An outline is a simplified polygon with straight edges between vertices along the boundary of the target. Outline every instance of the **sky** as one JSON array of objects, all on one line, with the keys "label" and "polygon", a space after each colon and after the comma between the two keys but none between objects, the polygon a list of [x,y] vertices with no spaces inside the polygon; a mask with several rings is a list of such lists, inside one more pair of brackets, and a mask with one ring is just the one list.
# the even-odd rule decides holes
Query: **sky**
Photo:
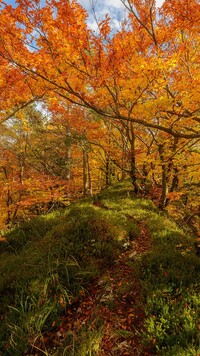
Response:
[{"label": "sky", "polygon": [[[117,8],[122,8],[123,6],[120,0],[104,0],[100,2],[106,4],[107,4],[108,8],[110,6]],[[78,2],[82,4],[84,7],[88,8],[90,4],[90,0],[79,0]],[[156,0],[156,4],[158,8],[159,7],[163,5],[164,0]]]},{"label": "sky", "polygon": [[[107,13],[111,19],[112,23],[112,27],[116,29],[117,30],[120,26],[120,22],[123,18],[124,8],[124,6],[120,0],[78,0],[79,3],[88,10],[89,16],[88,20],[88,24],[91,29],[95,31],[97,29],[97,25],[93,15],[91,13],[91,3],[92,1],[95,5],[95,11],[97,20],[102,20],[105,16]],[[157,7],[161,7],[164,2],[164,0],[156,0],[156,5]]]},{"label": "sky", "polygon": [[[120,26],[120,22],[124,17],[124,7],[121,1],[119,0],[77,0],[83,7],[87,9],[89,15],[88,18],[88,25],[94,32],[97,28],[97,25],[94,17],[91,12],[92,7],[91,6],[92,1],[95,5],[95,11],[97,20],[99,21],[105,18],[105,15],[108,14],[111,19],[112,24],[112,28],[117,30]],[[157,7],[161,7],[164,2],[164,0],[156,0],[156,3]],[[15,4],[15,0],[4,0],[5,3],[13,5]],[[44,0],[39,1],[44,2]]]},{"label": "sky", "polygon": [[[103,6],[109,9],[111,7],[119,10],[123,8],[123,6],[120,0],[96,0],[93,2],[98,2],[102,4]],[[88,9],[91,7],[90,4],[90,0],[78,0],[79,3],[84,7]],[[164,1],[165,0],[156,0],[156,3],[157,7],[163,6],[162,5]],[[10,4],[14,4],[15,2],[15,0],[4,0],[5,3]]]}]

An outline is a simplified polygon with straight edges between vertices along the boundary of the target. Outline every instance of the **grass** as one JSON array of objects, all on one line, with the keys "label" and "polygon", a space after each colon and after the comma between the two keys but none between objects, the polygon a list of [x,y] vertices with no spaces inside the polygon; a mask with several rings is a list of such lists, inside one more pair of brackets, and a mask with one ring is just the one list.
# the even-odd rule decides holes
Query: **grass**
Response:
[{"label": "grass", "polygon": [[142,336],[143,342],[147,345],[151,345],[151,352],[156,355],[198,355],[200,352],[200,335],[199,331],[200,327],[200,260],[196,255],[193,246],[193,238],[169,219],[165,216],[153,213],[147,213],[146,219],[150,233],[153,239],[153,244],[150,251],[141,258],[138,262],[139,275],[141,280],[146,314],[145,331]]},{"label": "grass", "polygon": [[[151,354],[160,355],[188,356],[200,354],[200,340],[199,336],[200,322],[200,259],[196,256],[193,246],[194,240],[186,229],[179,227],[164,213],[159,211],[150,200],[136,198],[132,193],[130,183],[125,181],[95,196],[94,201],[101,201],[101,207],[95,206],[92,199],[81,200],[65,210],[52,213],[27,222],[6,234],[6,241],[1,241],[0,246],[1,261],[0,292],[2,296],[0,306],[2,317],[0,331],[0,353],[6,356],[29,354],[34,350],[49,355],[43,343],[46,333],[53,332],[60,322],[60,317],[66,308],[74,303],[98,275],[102,275],[117,257],[125,242],[135,239],[140,234],[141,226],[145,226],[152,238],[151,250],[136,259],[130,261],[133,271],[133,283],[137,273],[142,285],[142,303],[145,307],[146,318],[144,331],[141,336],[143,344],[151,350]],[[83,356],[98,355],[103,334],[102,325],[100,321],[97,326],[83,326],[77,335],[69,331],[56,350],[52,350],[51,355],[72,355]],[[131,280],[129,286],[122,286],[128,290],[132,287]],[[119,291],[119,295],[125,291]]]},{"label": "grass", "polygon": [[1,257],[0,268],[1,266],[0,291],[2,296],[0,305],[2,316],[2,325],[0,331],[0,351],[5,355],[21,355],[26,352],[34,345],[36,340],[42,339],[43,335],[54,326],[59,325],[59,318],[62,312],[78,298],[82,290],[86,289],[93,280],[105,269],[109,266],[122,248],[124,237],[124,223],[119,212],[110,210],[100,209],[94,206],[90,199],[78,202],[65,210],[36,218],[9,232],[6,236],[6,241],[2,241],[0,247]]},{"label": "grass", "polygon": [[75,356],[73,355],[80,356],[98,356],[98,351],[100,350],[100,346],[103,334],[102,333],[102,327],[99,327],[98,331],[94,330],[88,330],[88,328],[84,327],[82,327],[80,331],[78,336],[78,340],[77,341],[77,336],[76,334],[72,332],[68,332],[64,340],[60,346],[53,355],[56,356]]}]

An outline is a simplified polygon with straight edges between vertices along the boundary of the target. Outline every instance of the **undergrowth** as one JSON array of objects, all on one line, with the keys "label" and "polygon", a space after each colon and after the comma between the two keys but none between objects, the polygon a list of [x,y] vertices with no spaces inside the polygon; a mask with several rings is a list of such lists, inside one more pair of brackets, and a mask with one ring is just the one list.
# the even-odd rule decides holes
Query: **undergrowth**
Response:
[{"label": "undergrowth", "polygon": [[187,230],[179,227],[162,212],[157,209],[151,201],[136,197],[132,194],[130,183],[126,182],[108,189],[95,197],[77,202],[65,210],[56,212],[29,221],[6,234],[6,240],[0,243],[1,262],[0,291],[1,295],[0,308],[2,313],[0,332],[0,352],[4,355],[37,355],[75,355],[79,356],[98,355],[103,334],[102,324],[89,328],[81,327],[79,335],[75,335],[70,331],[55,350],[46,350],[44,339],[49,332],[53,333],[59,325],[62,313],[82,295],[87,292],[88,286],[111,265],[123,248],[132,240],[136,239],[140,232],[141,226],[145,226],[152,238],[152,246],[149,252],[142,255],[130,262],[134,277],[137,273],[142,285],[142,303],[145,307],[146,319],[141,339],[147,350],[156,355],[185,356],[200,354],[200,341],[199,337],[200,321],[200,276],[200,260],[195,254],[192,238]]},{"label": "undergrowth", "polygon": [[1,265],[0,290],[2,296],[0,306],[3,317],[0,332],[1,351],[5,355],[21,355],[25,353],[42,339],[45,333],[59,325],[60,316],[67,306],[71,305],[95,278],[110,264],[120,251],[123,241],[122,237],[123,225],[117,224],[118,216],[117,211],[106,214],[106,210],[96,208],[89,200],[74,204],[67,210],[40,217],[26,223],[6,234],[6,240],[1,242]]},{"label": "undergrowth", "polygon": [[159,355],[178,356],[200,355],[200,289],[200,259],[196,256],[194,247],[193,246],[194,240],[186,230],[179,227],[172,221],[165,216],[152,212],[146,214],[146,220],[152,239],[152,246],[149,252],[142,256],[137,263],[138,272],[141,280],[146,315],[145,328],[142,337],[144,344],[151,349],[151,354]]}]

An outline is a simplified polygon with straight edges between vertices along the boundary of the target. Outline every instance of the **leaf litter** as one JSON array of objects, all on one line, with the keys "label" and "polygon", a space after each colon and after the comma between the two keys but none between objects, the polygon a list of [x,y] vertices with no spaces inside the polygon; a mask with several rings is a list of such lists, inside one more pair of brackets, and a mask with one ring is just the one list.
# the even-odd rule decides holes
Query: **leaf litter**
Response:
[{"label": "leaf litter", "polygon": [[141,295],[141,289],[140,280],[134,272],[134,261],[151,248],[151,238],[144,222],[140,222],[140,233],[130,244],[107,269],[90,287],[87,292],[83,290],[81,296],[76,302],[69,306],[62,317],[60,325],[55,333],[49,333],[48,338],[49,348],[56,350],[56,349],[65,339],[67,335],[73,334],[74,343],[78,342],[79,334],[81,329],[97,331],[101,330],[102,336],[97,356],[146,356],[151,355],[151,350],[145,348],[141,341],[140,335],[144,328],[144,322],[145,318],[144,307]]}]

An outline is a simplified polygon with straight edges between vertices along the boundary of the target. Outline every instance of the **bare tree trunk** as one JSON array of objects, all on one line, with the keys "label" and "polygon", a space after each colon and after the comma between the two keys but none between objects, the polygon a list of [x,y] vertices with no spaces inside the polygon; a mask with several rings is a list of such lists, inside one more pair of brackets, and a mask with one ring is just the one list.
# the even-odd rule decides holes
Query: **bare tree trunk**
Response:
[{"label": "bare tree trunk", "polygon": [[174,175],[172,180],[171,189],[170,187],[170,192],[175,192],[173,191],[178,190],[179,184],[178,172],[178,168],[174,168]]},{"label": "bare tree trunk", "polygon": [[133,124],[131,122],[130,132],[131,130],[130,145],[130,163],[131,167],[130,174],[134,190],[134,191],[137,195],[139,191],[139,187],[137,179],[136,168],[136,161],[135,144],[136,138],[135,136]]},{"label": "bare tree trunk", "polygon": [[87,164],[88,180],[88,185],[89,195],[93,196],[91,195],[93,195],[92,186],[91,171],[89,161],[89,156],[87,153]]},{"label": "bare tree trunk", "polygon": [[71,178],[71,141],[70,143],[71,130],[69,124],[66,129],[66,180],[70,180]]},{"label": "bare tree trunk", "polygon": [[163,210],[166,206],[167,202],[167,196],[169,188],[168,187],[168,178],[167,169],[166,165],[164,161],[164,145],[159,145],[159,151],[160,159],[162,163],[162,179],[161,183],[162,191],[159,203],[159,208]]},{"label": "bare tree trunk", "polygon": [[7,187],[7,193],[6,204],[7,212],[7,216],[5,224],[8,225],[12,223],[12,213],[11,204],[13,203],[11,193],[9,182],[8,175],[6,167],[3,166],[2,168],[4,173],[7,184],[6,183]]},{"label": "bare tree trunk", "polygon": [[85,197],[87,195],[88,189],[88,183],[87,166],[87,151],[86,153],[85,142],[83,145],[83,152],[82,150],[83,158],[83,196]]},{"label": "bare tree trunk", "polygon": [[122,168],[121,173],[122,171],[121,180],[124,180],[126,177],[126,155],[128,147],[127,146],[127,136],[124,131],[123,131],[121,135],[122,135]]},{"label": "bare tree trunk", "polygon": [[111,185],[110,172],[110,168],[111,160],[110,162],[109,152],[106,156],[105,171],[105,178],[106,188],[107,188]]}]

